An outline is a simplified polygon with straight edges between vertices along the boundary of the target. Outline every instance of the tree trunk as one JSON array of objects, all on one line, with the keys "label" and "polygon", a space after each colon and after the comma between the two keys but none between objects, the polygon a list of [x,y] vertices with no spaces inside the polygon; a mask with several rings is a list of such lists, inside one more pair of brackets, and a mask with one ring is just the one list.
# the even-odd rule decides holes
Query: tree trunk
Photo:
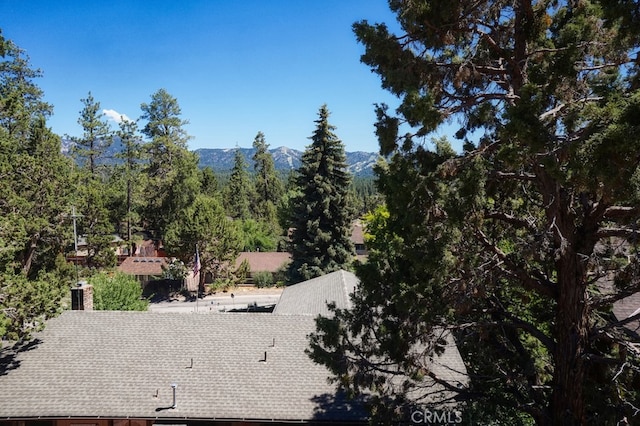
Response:
[{"label": "tree trunk", "polygon": [[559,292],[556,317],[555,378],[552,403],[552,410],[553,425],[582,425],[586,423],[583,390],[583,385],[585,377],[585,355],[588,336],[588,308],[586,304],[586,287],[585,278],[578,263],[577,257],[574,255],[558,260],[558,286]]},{"label": "tree trunk", "polygon": [[557,299],[555,333],[556,346],[554,355],[555,369],[551,411],[552,425],[586,425],[584,396],[583,391],[586,366],[585,356],[588,344],[588,307],[586,298],[587,280],[587,267],[585,255],[591,254],[592,249],[584,229],[576,225],[577,217],[571,207],[572,195],[559,187],[554,198],[558,201],[551,209],[555,234],[557,285]]},{"label": "tree trunk", "polygon": [[128,251],[129,256],[133,256],[132,250],[133,248],[132,238],[131,219],[131,190],[132,192],[131,185],[131,179],[129,176],[127,179],[127,241],[129,249]]},{"label": "tree trunk", "polygon": [[36,232],[30,239],[27,247],[25,251],[25,255],[23,259],[22,266],[23,273],[28,276],[31,267],[36,250],[38,242],[40,238],[40,234]]}]

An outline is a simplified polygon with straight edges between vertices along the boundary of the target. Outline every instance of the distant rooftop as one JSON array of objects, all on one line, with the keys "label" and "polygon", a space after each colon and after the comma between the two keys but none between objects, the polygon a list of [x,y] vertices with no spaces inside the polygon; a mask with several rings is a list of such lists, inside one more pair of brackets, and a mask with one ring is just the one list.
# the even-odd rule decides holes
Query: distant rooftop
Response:
[{"label": "distant rooftop", "polygon": [[248,262],[251,273],[260,272],[276,272],[282,267],[287,265],[291,260],[291,254],[287,252],[240,252],[236,261],[236,268],[245,260]]},{"label": "distant rooftop", "polygon": [[164,257],[126,257],[118,268],[122,272],[132,275],[161,276],[163,272],[162,267],[167,264],[167,259]]}]

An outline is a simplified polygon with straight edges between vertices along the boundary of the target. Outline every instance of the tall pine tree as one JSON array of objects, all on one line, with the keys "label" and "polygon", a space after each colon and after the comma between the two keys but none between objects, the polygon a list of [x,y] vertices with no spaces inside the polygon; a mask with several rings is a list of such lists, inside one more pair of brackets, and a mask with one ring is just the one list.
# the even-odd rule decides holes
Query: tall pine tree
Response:
[{"label": "tall pine tree", "polygon": [[114,227],[110,220],[108,205],[108,188],[105,182],[105,173],[100,173],[99,167],[101,158],[112,141],[112,133],[107,122],[102,116],[100,105],[89,92],[87,98],[81,100],[83,105],[78,122],[83,131],[83,136],[79,138],[73,138],[74,146],[74,154],[82,167],[80,171],[82,184],[79,192],[83,199],[81,209],[83,215],[80,225],[79,232],[86,236],[87,249],[88,253],[87,260],[89,266],[116,266],[116,257],[111,246],[111,242],[113,238]]},{"label": "tall pine tree", "polygon": [[74,155],[79,163],[85,163],[85,167],[91,176],[95,176],[101,158],[112,142],[113,136],[108,123],[103,117],[100,107],[100,102],[96,101],[89,91],[87,98],[81,100],[84,107],[80,112],[80,116],[77,122],[83,129],[83,137],[71,138],[74,143],[73,151]]},{"label": "tall pine tree", "polygon": [[149,161],[146,170],[148,178],[146,194],[147,198],[146,209],[144,216],[152,230],[157,232],[161,236],[165,231],[169,224],[176,220],[182,209],[191,204],[200,190],[200,184],[197,154],[188,151],[187,143],[190,138],[184,128],[188,121],[181,119],[181,109],[176,98],[172,96],[164,89],[160,89],[152,95],[150,104],[145,103],[141,105],[142,114],[141,119],[148,121],[141,132],[150,140],[145,146]]},{"label": "tall pine tree", "polygon": [[253,145],[255,152],[253,156],[254,164],[254,168],[256,173],[255,184],[258,202],[271,202],[273,205],[278,203],[284,191],[282,182],[276,171],[273,157],[268,149],[269,147],[262,132],[258,132],[254,140]]},{"label": "tall pine tree", "polygon": [[247,165],[243,155],[239,148],[237,148],[234,155],[234,165],[230,175],[230,179],[225,191],[226,208],[230,216],[235,219],[245,220],[251,218],[251,214],[250,207],[253,196],[253,190],[247,169]]},{"label": "tall pine tree", "polygon": [[129,249],[133,247],[133,243],[132,238],[134,225],[138,223],[140,218],[139,212],[141,207],[143,179],[142,168],[142,160],[144,156],[141,139],[137,134],[137,123],[134,121],[122,119],[117,132],[117,136],[120,140],[122,150],[116,156],[122,160],[122,164],[116,169],[116,182],[123,187],[121,192],[121,196],[115,199],[118,205],[113,207],[117,211],[117,215],[120,221],[123,217],[126,224],[126,238]]},{"label": "tall pine tree", "polygon": [[272,231],[276,232],[279,230],[276,207],[282,198],[284,191],[283,183],[277,173],[275,167],[273,157],[268,150],[269,146],[266,142],[263,132],[259,132],[254,139],[253,145],[255,152],[253,157],[255,173],[255,201],[254,205],[255,217],[259,220],[263,221]]},{"label": "tall pine tree", "polygon": [[[390,161],[378,170],[378,183],[388,206],[388,217],[380,220],[367,263],[358,272],[361,283],[349,311],[338,312],[334,318],[321,323],[322,333],[313,337],[315,358],[332,367],[336,381],[353,392],[377,393],[375,414],[397,415],[401,408],[423,403],[432,391],[430,380],[437,380],[468,403],[465,410],[475,410],[474,424],[538,424],[542,425],[635,424],[639,422],[640,338],[625,327],[640,320],[640,313],[615,317],[617,302],[640,291],[640,262],[638,240],[640,181],[640,97],[637,55],[640,45],[638,2],[599,0],[563,1],[391,1],[391,9],[397,14],[400,32],[394,35],[385,24],[356,23],[353,30],[366,49],[362,58],[381,78],[382,85],[402,101],[395,111],[380,105],[376,127],[381,151]],[[470,378],[469,387],[433,371],[432,361],[442,349],[441,332],[443,326],[454,332]],[[434,150],[423,141],[441,125],[457,121],[463,126],[456,136],[466,141],[460,154],[438,140]],[[411,380],[389,379],[390,364]],[[385,420],[389,425],[407,418]]]},{"label": "tall pine tree", "polygon": [[292,228],[292,261],[289,267],[289,279],[291,284],[312,278],[337,270],[349,267],[354,255],[354,249],[351,240],[351,226],[354,213],[349,192],[352,177],[347,170],[346,156],[343,144],[334,133],[335,127],[328,123],[329,112],[325,104],[320,109],[316,129],[310,138],[312,142],[306,149],[302,157],[302,164],[296,173],[296,183],[300,191],[292,200],[291,224]]},{"label": "tall pine tree", "polygon": [[40,327],[60,309],[60,302],[70,283],[70,275],[62,254],[66,245],[70,240],[70,223],[66,220],[74,185],[71,162],[61,154],[61,139],[46,126],[46,119],[51,113],[51,106],[43,101],[43,92],[32,80],[41,76],[41,72],[30,68],[29,61],[23,50],[10,41],[4,39],[0,32],[0,195],[0,290],[0,340],[20,340],[28,337],[31,331]]}]

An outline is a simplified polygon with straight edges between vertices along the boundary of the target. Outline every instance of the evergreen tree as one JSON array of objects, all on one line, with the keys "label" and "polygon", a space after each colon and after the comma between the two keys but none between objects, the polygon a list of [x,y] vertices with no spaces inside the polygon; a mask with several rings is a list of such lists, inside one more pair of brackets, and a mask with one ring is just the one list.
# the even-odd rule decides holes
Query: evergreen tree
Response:
[{"label": "evergreen tree", "polygon": [[[124,218],[126,225],[126,238],[129,249],[133,248],[133,229],[134,225],[139,223],[142,196],[141,192],[144,182],[142,182],[142,161],[143,157],[142,146],[142,142],[137,134],[137,123],[134,121],[122,119],[119,124],[119,129],[116,134],[120,141],[123,150],[116,156],[123,160],[123,164],[117,168],[118,174],[124,184],[124,190],[120,193],[125,195],[116,199],[117,203],[113,206],[112,211],[118,211],[118,222]],[[122,211],[122,207],[126,208]]]},{"label": "evergreen tree", "polygon": [[31,68],[28,57],[25,52],[11,41],[4,39],[0,31],[0,55],[3,59],[0,63],[0,126],[9,136],[24,140],[28,135],[34,118],[40,116],[49,118],[54,108],[43,100],[43,91],[32,81],[42,76],[42,72],[38,69]]},{"label": "evergreen tree", "polygon": [[209,271],[215,279],[229,278],[230,268],[234,266],[236,257],[241,247],[241,239],[235,223],[227,217],[220,201],[216,198],[201,194],[196,197],[193,203],[182,210],[179,219],[170,224],[165,235],[165,248],[168,254],[181,260],[186,264],[193,261],[195,250],[197,246],[201,264],[201,277]]},{"label": "evergreen tree", "polygon": [[169,94],[165,89],[160,89],[152,95],[150,104],[142,103],[141,108],[143,113],[141,119],[148,121],[141,132],[149,139],[149,143],[145,146],[148,157],[148,163],[145,173],[148,179],[145,193],[147,197],[144,218],[152,229],[162,235],[170,223],[178,219],[179,212],[193,202],[200,189],[197,154],[188,151],[187,144],[189,137],[183,127],[189,122],[180,118],[181,110],[176,99]]},{"label": "evergreen tree", "polygon": [[[399,406],[413,406],[429,393],[428,382],[433,379],[467,403],[465,410],[475,410],[474,423],[565,425],[636,423],[638,418],[639,339],[624,326],[640,319],[640,314],[616,319],[611,305],[640,290],[637,225],[640,218],[639,199],[640,101],[636,58],[640,41],[637,2],[624,1],[514,2],[422,1],[389,1],[404,34],[391,34],[385,24],[356,23],[354,29],[365,50],[362,60],[381,76],[383,86],[402,100],[395,113],[380,104],[376,129],[382,154],[391,160],[378,168],[378,184],[390,213],[385,220],[378,220],[368,262],[357,271],[361,281],[350,311],[338,311],[334,319],[319,320],[320,332],[312,337],[313,358],[330,366],[341,385],[356,393],[374,391],[375,413],[391,423]],[[470,378],[468,386],[435,375],[429,365],[442,349],[441,328],[454,332]],[[456,153],[442,140],[425,146],[425,137],[444,123],[458,118],[462,126],[456,137],[464,139],[464,152]],[[404,383],[389,381],[389,365],[408,378]]]},{"label": "evergreen tree", "polygon": [[86,162],[85,166],[91,176],[95,177],[97,173],[97,167],[105,152],[112,143],[112,133],[108,122],[103,118],[99,102],[95,101],[90,91],[86,99],[80,99],[84,106],[80,113],[80,117],[77,122],[83,128],[83,136],[80,138],[71,138],[74,144],[73,149],[73,153],[79,163]]},{"label": "evergreen tree", "polygon": [[240,149],[236,149],[234,157],[234,164],[225,193],[226,207],[229,214],[233,218],[242,220],[251,218],[250,204],[254,194],[245,159]]},{"label": "evergreen tree", "polygon": [[84,200],[84,207],[81,212],[82,216],[79,223],[78,232],[86,237],[87,253],[87,263],[89,267],[114,267],[117,263],[117,258],[112,244],[114,240],[114,236],[115,228],[110,219],[110,213],[108,207],[110,189],[102,180],[94,179],[89,179],[86,184],[82,187],[82,193]]},{"label": "evergreen tree", "polygon": [[86,236],[87,250],[87,262],[90,267],[108,267],[115,266],[117,260],[113,249],[111,245],[115,229],[111,221],[108,205],[108,196],[110,192],[106,182],[106,173],[99,173],[98,166],[106,150],[112,141],[112,133],[107,122],[102,117],[100,105],[89,92],[88,97],[81,100],[84,106],[80,113],[78,121],[83,130],[83,136],[79,138],[73,138],[74,146],[73,151],[77,159],[84,163],[80,173],[82,185],[79,192],[83,200],[81,209],[82,217],[79,224],[79,234]]},{"label": "evergreen tree", "polygon": [[375,180],[373,176],[361,176],[359,177],[355,177],[353,183],[353,190],[356,206],[356,210],[359,215],[365,214],[374,210],[384,201],[378,192],[375,186]]},{"label": "evergreen tree", "polygon": [[253,157],[255,173],[255,190],[256,198],[254,210],[256,218],[270,224],[276,230],[277,226],[276,207],[283,195],[284,190],[282,182],[276,172],[272,155],[268,150],[269,146],[266,142],[263,132],[258,132],[254,140],[253,145],[255,152]]},{"label": "evergreen tree", "polygon": [[46,319],[60,311],[60,302],[70,283],[70,275],[62,254],[70,238],[70,226],[66,219],[74,186],[71,162],[62,156],[60,139],[46,125],[46,118],[50,115],[51,107],[42,100],[43,92],[32,80],[42,74],[30,68],[28,58],[23,51],[10,41],[4,39],[0,32],[0,195],[0,296],[0,338],[14,340],[27,339],[32,331],[41,327]]},{"label": "evergreen tree", "polygon": [[289,267],[289,280],[293,283],[312,278],[350,266],[354,255],[354,248],[350,239],[353,216],[353,209],[349,195],[351,177],[347,170],[346,157],[343,144],[334,133],[335,127],[328,123],[329,112],[325,104],[319,109],[319,118],[315,121],[316,129],[310,138],[312,142],[305,150],[302,157],[302,164],[297,171],[296,180],[300,193],[291,200],[292,254],[292,261]]},{"label": "evergreen tree", "polygon": [[218,195],[218,180],[213,170],[209,167],[205,167],[201,169],[200,174],[201,190],[203,194],[210,196],[214,196]]}]

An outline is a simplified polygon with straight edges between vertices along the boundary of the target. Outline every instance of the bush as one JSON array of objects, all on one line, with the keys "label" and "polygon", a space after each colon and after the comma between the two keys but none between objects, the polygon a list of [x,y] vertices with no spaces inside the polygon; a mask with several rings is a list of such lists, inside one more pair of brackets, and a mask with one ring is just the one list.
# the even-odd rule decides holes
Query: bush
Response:
[{"label": "bush", "polygon": [[235,287],[234,282],[230,279],[220,278],[216,278],[213,282],[208,285],[209,293],[214,293],[218,291],[221,291],[225,292]]},{"label": "bush", "polygon": [[173,280],[182,280],[187,276],[188,272],[187,268],[182,261],[175,258],[172,258],[167,264],[166,266],[163,266],[163,278]]},{"label": "bush", "polygon": [[271,287],[275,285],[275,280],[273,274],[269,272],[256,272],[253,276],[254,283],[256,287],[260,288],[267,287]]},{"label": "bush", "polygon": [[288,271],[288,264],[279,268],[274,274],[274,279],[276,282],[276,286],[280,287],[284,286],[287,281],[288,275],[287,277]]},{"label": "bush", "polygon": [[119,272],[112,274],[102,272],[90,277],[89,282],[93,286],[94,306],[95,310],[137,311],[146,311],[148,307],[148,300],[143,298],[141,285],[135,278],[129,275]]}]

